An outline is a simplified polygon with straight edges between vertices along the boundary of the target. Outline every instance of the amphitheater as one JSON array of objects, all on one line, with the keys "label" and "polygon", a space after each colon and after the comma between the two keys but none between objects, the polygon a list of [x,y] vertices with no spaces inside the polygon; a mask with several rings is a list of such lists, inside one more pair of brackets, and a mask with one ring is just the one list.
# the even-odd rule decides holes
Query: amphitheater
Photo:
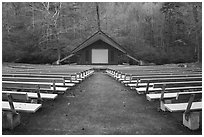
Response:
[{"label": "amphitheater", "polygon": [[84,135],[176,135],[202,135],[202,70],[200,67],[184,65],[139,66],[121,65],[107,65],[103,66],[95,65],[45,65],[15,64],[10,63],[2,65],[2,135]]}]

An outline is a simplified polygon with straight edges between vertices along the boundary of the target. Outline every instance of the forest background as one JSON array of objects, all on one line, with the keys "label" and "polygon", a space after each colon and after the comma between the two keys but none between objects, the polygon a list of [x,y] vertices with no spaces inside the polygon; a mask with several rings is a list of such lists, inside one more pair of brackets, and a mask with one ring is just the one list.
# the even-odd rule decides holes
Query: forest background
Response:
[{"label": "forest background", "polygon": [[[101,30],[107,34],[120,44],[125,49],[136,59],[157,64],[177,63],[190,62],[199,62],[202,58],[202,2],[127,2],[110,2],[112,3],[98,2],[99,10]],[[88,2],[2,2],[2,58],[3,62],[40,63],[41,64],[52,63],[61,58],[68,56],[73,49],[97,31],[97,22],[96,3]]]}]

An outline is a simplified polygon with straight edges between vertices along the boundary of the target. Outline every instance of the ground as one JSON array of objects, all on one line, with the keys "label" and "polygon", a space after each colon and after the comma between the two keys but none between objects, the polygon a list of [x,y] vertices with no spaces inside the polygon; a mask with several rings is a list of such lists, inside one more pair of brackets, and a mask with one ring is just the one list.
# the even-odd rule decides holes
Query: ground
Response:
[{"label": "ground", "polygon": [[[157,109],[159,105],[157,101],[153,102],[148,102],[144,95],[139,95],[134,91],[122,85],[106,74],[102,72],[94,72],[96,73],[63,95],[59,95],[57,99],[53,101],[45,101],[42,108],[34,114],[30,114],[22,113],[22,124],[14,129],[13,131],[5,130],[2,131],[3,135],[9,134],[16,135],[22,134],[25,135],[86,135],[119,135],[129,134],[136,135],[154,135],[158,134],[163,135],[171,135],[202,134],[202,129],[195,131],[191,131],[182,125],[182,113],[176,113],[162,112]],[[74,92],[75,96],[69,94]]]}]

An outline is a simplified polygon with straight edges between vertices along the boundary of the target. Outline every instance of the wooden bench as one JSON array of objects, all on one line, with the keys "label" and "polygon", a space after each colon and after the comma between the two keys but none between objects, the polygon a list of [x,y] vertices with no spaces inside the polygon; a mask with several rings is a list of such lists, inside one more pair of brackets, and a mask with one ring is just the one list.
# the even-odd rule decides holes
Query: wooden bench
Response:
[{"label": "wooden bench", "polygon": [[33,75],[29,74],[3,74],[2,77],[16,77],[20,78],[18,77],[34,78],[39,78],[43,80],[44,79],[56,79],[58,82],[58,79],[62,79],[64,80],[63,83],[79,83],[79,80],[75,80],[75,77],[73,80],[73,76],[72,78],[70,74],[69,76],[63,75],[52,75],[38,74],[31,74]]},{"label": "wooden bench", "polygon": [[[11,96],[11,94],[7,93],[7,100],[9,101],[2,101],[2,128],[5,129],[13,129],[18,125],[20,124],[20,114],[16,112],[36,113],[35,112],[42,107],[42,104],[23,103],[21,102],[13,102],[13,97],[17,97],[15,96]],[[23,94],[17,99],[23,99],[27,100],[27,94]]]},{"label": "wooden bench", "polygon": [[181,82],[167,82],[157,83],[153,83],[153,88],[162,88],[162,87],[164,84],[166,88],[176,87],[180,87],[193,86],[202,86],[202,81],[185,81]]},{"label": "wooden bench", "polygon": [[[120,68],[116,68],[114,67],[115,70],[122,71],[126,73],[128,72],[131,73],[144,72],[148,72],[152,71],[150,72],[157,71],[196,71],[200,70],[199,71],[203,69],[196,67],[198,68],[193,68],[187,67],[187,68],[175,66],[174,67],[172,66],[160,66],[156,65],[158,66],[143,66],[131,67],[131,66],[127,68],[129,69]],[[113,68],[108,68],[111,69]]]},{"label": "wooden bench", "polygon": [[[25,89],[32,89],[34,88],[30,86],[32,85],[39,84],[41,85],[39,86],[46,85],[46,87],[41,87],[41,90],[44,91],[52,91],[52,90],[60,92],[64,92],[71,87],[73,87],[74,86],[85,78],[93,74],[94,70],[88,70],[72,75],[67,76],[69,75],[64,76],[55,74],[55,75],[33,74],[23,74],[25,73],[19,74],[3,74],[3,81],[5,81],[3,84],[5,89],[20,89],[18,88]],[[7,81],[12,81],[10,80],[18,82],[17,83],[12,83]],[[18,83],[18,86],[16,88],[15,84],[16,84]],[[28,82],[32,82],[33,83],[28,83]],[[27,83],[27,87],[25,86],[26,84]],[[22,83],[25,82],[27,82],[26,83]],[[23,84],[23,86],[19,86],[22,85]],[[51,84],[51,88],[50,86]],[[31,88],[28,88],[29,87]]]},{"label": "wooden bench", "polygon": [[67,78],[71,78],[71,75],[56,75],[42,74],[26,74],[22,73],[22,74],[11,73],[9,74],[2,74],[2,77],[30,77],[45,78],[61,78],[66,77]]},{"label": "wooden bench", "polygon": [[28,77],[2,77],[2,81],[7,81],[22,82],[35,82],[50,83],[54,83],[55,81],[55,86],[60,87],[71,87],[75,86],[75,83],[69,82],[69,83],[65,81],[67,80],[60,78],[44,78]]},{"label": "wooden bench", "polygon": [[[147,84],[145,93],[148,94],[150,92],[155,92],[162,91],[158,89],[162,89],[165,84],[165,88],[167,88],[169,90],[176,88],[178,88],[180,91],[182,87],[183,88],[185,89],[185,87],[193,87],[189,89],[192,89],[194,87],[202,86],[202,81],[186,81],[182,82],[169,82],[157,83],[153,83],[153,86],[150,91],[149,84],[148,82]],[[138,90],[140,89],[135,89]]]},{"label": "wooden bench", "polygon": [[172,101],[170,102],[175,103],[185,103],[189,101],[189,99],[193,93],[195,95],[194,98],[194,102],[200,102],[202,99],[202,91],[196,91],[194,92],[183,92],[185,93],[182,92],[178,94],[176,98],[172,99]]},{"label": "wooden bench", "polygon": [[30,103],[31,101],[31,99],[29,98],[27,93],[26,92],[18,93],[13,92],[15,93],[9,92],[3,92],[2,90],[2,101],[8,101],[8,94],[10,94],[10,97],[11,95],[13,101],[18,102],[25,102]]},{"label": "wooden bench", "polygon": [[[188,105],[188,103],[176,103],[174,104],[164,104],[168,111],[172,112],[185,111]],[[202,102],[196,102],[192,103],[192,105],[191,110],[195,110],[193,111],[197,110],[201,110],[202,108]]]},{"label": "wooden bench", "polygon": [[148,82],[149,84],[150,82],[149,86],[153,86],[154,85],[150,83],[169,82],[177,82],[192,81],[202,81],[202,77],[171,77],[169,78],[156,78],[146,79],[142,79],[125,83],[123,83],[127,86],[134,87],[143,87],[148,85]]},{"label": "wooden bench", "polygon": [[148,87],[146,86],[153,87],[153,83],[149,83],[149,86],[147,83],[143,83],[137,82],[138,83],[133,83],[125,84],[125,86],[127,86],[131,88],[132,89],[143,87]]},{"label": "wooden bench", "polygon": [[89,76],[89,75],[93,74],[94,70],[90,69],[88,70],[86,70],[81,72],[69,73],[70,72],[66,73],[62,73],[58,72],[57,73],[49,72],[50,73],[46,72],[38,72],[40,71],[34,72],[12,72],[5,74],[3,74],[3,76],[7,76],[11,77],[9,76],[15,77],[15,76],[19,77],[23,76],[38,77],[54,77],[52,78],[61,77],[75,77],[80,76],[80,78],[84,77],[84,78]]},{"label": "wooden bench", "polygon": [[165,93],[165,86],[163,86],[160,98],[160,109],[164,111],[166,111],[166,109],[164,105],[164,104],[179,103],[184,103],[188,102],[191,95],[194,94],[194,101],[201,101],[202,97],[202,91],[196,91],[192,92],[194,91],[186,92],[178,92],[175,98],[167,97],[165,97],[165,94],[169,94],[170,93]]},{"label": "wooden bench", "polygon": [[[21,112],[34,113],[43,105],[41,104],[37,104],[27,103],[17,102],[13,102],[14,107],[16,111]],[[2,110],[11,110],[11,108],[9,104],[10,103],[6,101],[2,101]]]},{"label": "wooden bench", "polygon": [[33,74],[25,73],[26,74],[22,73],[18,74],[19,73],[15,74],[17,73],[6,74],[3,74],[3,77],[25,77],[40,78],[49,79],[47,78],[52,79],[61,79],[65,80],[62,82],[69,83],[81,83],[79,82],[84,80],[83,79],[91,75],[94,71],[83,71],[85,72],[71,74],[69,75],[61,75],[45,74],[41,73],[43,74],[36,74],[38,73]]},{"label": "wooden bench", "polygon": [[134,70],[136,71],[122,72],[125,73],[132,74],[134,76],[140,75],[153,74],[157,74],[155,75],[160,74],[162,74],[160,75],[165,74],[199,74],[200,72],[191,71],[179,70],[160,70],[148,71],[144,71]]},{"label": "wooden bench", "polygon": [[168,82],[177,82],[192,81],[202,81],[202,77],[169,77],[171,78],[167,77],[169,78],[157,78],[143,79],[138,80],[140,79],[138,79],[135,83],[134,81],[127,83],[129,84],[125,84],[126,86],[135,87],[143,87],[148,85],[148,82],[149,84],[150,82],[149,86],[153,86],[154,85],[150,83],[155,83]]},{"label": "wooden bench", "polygon": [[63,92],[63,93],[67,91],[70,88],[64,87],[57,87],[56,88],[55,83],[50,83],[34,82],[20,82],[6,81],[2,81],[2,85],[3,89],[16,89],[31,90],[36,90],[39,86],[40,90],[40,91],[44,91],[54,93]]},{"label": "wooden bench", "polygon": [[[202,90],[202,86],[191,86],[187,87],[179,87],[165,88],[165,92],[179,92],[187,90],[191,90],[195,91]],[[147,92],[147,88],[145,87],[141,87],[143,88],[136,88],[136,92],[139,94],[143,94],[147,93],[145,94],[156,93],[161,93],[162,89],[163,88],[157,88],[149,87]]]},{"label": "wooden bench", "polygon": [[71,75],[76,73],[71,72],[73,73],[67,72],[69,73],[60,72],[56,73],[52,72],[45,72],[42,70],[41,72],[40,70],[38,71],[33,72],[35,71],[20,71],[9,73],[12,74],[22,74],[35,75],[62,75],[71,76]]},{"label": "wooden bench", "polygon": [[52,79],[63,79],[65,83],[79,83],[80,81],[75,78],[73,77],[75,76],[67,75],[69,76],[65,75],[52,75],[38,74],[31,74],[33,75],[29,74],[3,74],[2,77],[24,77],[29,78],[27,77],[33,78]]},{"label": "wooden bench", "polygon": [[117,71],[122,71],[123,73],[127,73],[131,74],[136,75],[143,73],[160,73],[158,72],[166,73],[164,72],[168,73],[166,72],[170,73],[168,72],[175,73],[195,73],[193,72],[197,73],[202,72],[202,69],[200,68],[177,68],[179,67],[171,68],[173,67],[163,68],[159,67],[153,68],[152,67],[147,69],[142,67],[137,67],[135,70],[134,67],[131,71],[131,69],[125,70],[121,69],[117,69]]},{"label": "wooden bench", "polygon": [[39,86],[37,90],[36,88],[37,93],[32,93],[37,95],[36,96],[35,98],[30,98],[27,93],[28,92],[24,92],[10,91],[2,91],[2,99],[3,101],[7,101],[8,99],[7,95],[9,94],[12,98],[12,101],[19,102],[17,101],[22,102],[30,102],[28,103],[33,102],[38,103],[42,103],[43,99],[41,97],[40,91]]},{"label": "wooden bench", "polygon": [[55,82],[60,83],[65,83],[64,79],[62,78],[45,78],[31,77],[4,77],[3,75],[2,80],[3,81],[15,81],[19,82],[17,81],[26,82],[53,82],[55,79]]},{"label": "wooden bench", "polygon": [[140,79],[139,83],[149,83],[147,82],[151,83],[166,82],[176,82],[191,81],[202,81],[202,77],[171,77],[169,78],[158,78],[144,79]]},{"label": "wooden bench", "polygon": [[116,76],[118,72],[119,71],[113,70],[107,70],[106,72],[110,75],[108,76],[115,77],[116,77]]},{"label": "wooden bench", "polygon": [[[12,96],[15,95],[18,97],[19,95],[23,94],[27,94],[28,97],[32,99],[36,99],[39,98],[38,93],[27,92],[23,92],[11,91],[2,91],[2,99],[6,97],[6,94],[10,93]],[[41,93],[40,94],[40,98],[45,99],[53,99],[51,100],[57,99],[55,98],[59,95],[55,94]]]},{"label": "wooden bench", "polygon": [[183,115],[183,125],[187,127],[192,130],[195,130],[199,128],[200,126],[201,121],[200,117],[202,110],[202,102],[193,102],[194,100],[195,95],[193,93],[192,96],[190,98],[188,103],[180,103],[168,104],[164,104],[165,107],[168,111],[173,112],[184,112]]},{"label": "wooden bench", "polygon": [[[140,87],[146,87],[149,86],[149,87],[153,87],[155,85],[155,83],[152,83],[150,82],[152,80],[148,81],[148,83],[141,83],[142,80],[140,82],[137,82],[137,83],[129,83],[129,84],[125,84],[126,86],[129,86],[131,89],[140,88]],[[185,81],[179,81],[179,82],[175,80],[175,81],[173,81],[173,79],[171,80],[171,82],[178,82],[178,83],[180,82],[181,83]],[[189,79],[189,82],[190,80],[196,80],[196,79]],[[162,81],[157,81],[155,80],[155,82],[162,82]],[[168,80],[163,80],[167,82]],[[148,84],[148,83],[150,83]],[[199,79],[200,80],[200,79]],[[188,80],[187,80],[188,81]],[[196,83],[196,82],[195,83]],[[155,88],[156,88],[156,87]]]},{"label": "wooden bench", "polygon": [[90,70],[87,70],[76,73],[76,76],[80,78],[84,79],[88,77],[93,74],[94,70],[92,69],[88,69]]},{"label": "wooden bench", "polygon": [[126,84],[133,83],[137,83],[137,82],[142,80],[143,79],[155,79],[166,78],[164,79],[170,78],[174,78],[185,77],[189,77],[187,78],[192,77],[202,77],[202,74],[184,74],[180,75],[151,75],[137,76],[132,76],[130,75],[126,77],[129,77],[123,80],[121,80],[121,83]]},{"label": "wooden bench", "polygon": [[76,74],[71,75],[71,77],[65,77],[65,82],[68,82],[79,83],[88,77],[93,74],[94,70],[85,70],[87,71],[83,71],[79,73],[74,73]]},{"label": "wooden bench", "polygon": [[191,95],[194,94],[194,101],[201,101],[202,97],[202,91],[197,91],[191,92],[193,91],[187,92],[178,92],[175,98],[167,97],[165,97],[165,94],[171,94],[169,93],[165,93],[165,86],[163,86],[160,98],[160,109],[164,111],[166,111],[165,105],[164,104],[179,103],[184,103],[188,102]]},{"label": "wooden bench", "polygon": [[[197,94],[202,94],[202,91],[193,91],[191,92],[178,92],[168,93],[164,93],[163,99],[164,98],[165,99],[169,99],[178,98],[179,94],[180,96],[185,95],[190,95],[194,93]],[[161,99],[161,94],[163,93],[157,93],[153,94],[146,94],[146,99],[149,101],[157,100]]]}]

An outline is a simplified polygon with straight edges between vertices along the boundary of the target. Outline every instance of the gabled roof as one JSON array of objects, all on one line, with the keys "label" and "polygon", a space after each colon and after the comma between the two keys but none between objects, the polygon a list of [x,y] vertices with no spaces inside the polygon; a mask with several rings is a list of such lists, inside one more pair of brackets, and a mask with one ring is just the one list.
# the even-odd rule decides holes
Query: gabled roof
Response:
[{"label": "gabled roof", "polygon": [[99,40],[101,40],[107,43],[113,47],[117,49],[125,54],[130,58],[137,62],[138,62],[140,61],[136,59],[130,55],[115,41],[109,36],[99,29],[99,30],[83,42],[73,50],[72,51],[70,55],[60,60],[60,62],[61,62],[73,56],[74,54],[75,56],[75,53],[81,50],[86,47],[87,47],[93,43]]},{"label": "gabled roof", "polygon": [[106,34],[100,30],[98,31],[92,35],[92,36],[87,39],[73,50],[72,53],[75,53],[84,48],[99,40],[101,40],[107,43],[113,47],[119,50],[124,53],[126,53],[126,51],[116,42],[110,37]]}]

